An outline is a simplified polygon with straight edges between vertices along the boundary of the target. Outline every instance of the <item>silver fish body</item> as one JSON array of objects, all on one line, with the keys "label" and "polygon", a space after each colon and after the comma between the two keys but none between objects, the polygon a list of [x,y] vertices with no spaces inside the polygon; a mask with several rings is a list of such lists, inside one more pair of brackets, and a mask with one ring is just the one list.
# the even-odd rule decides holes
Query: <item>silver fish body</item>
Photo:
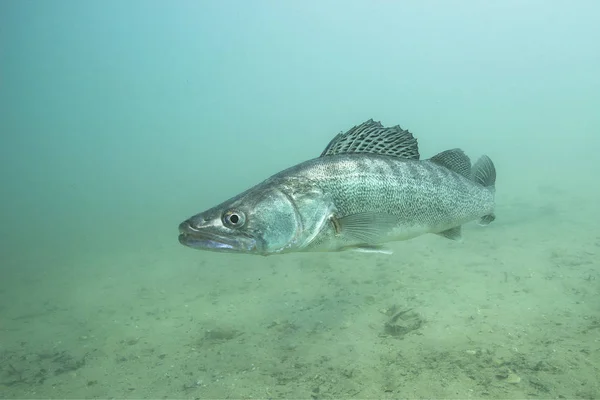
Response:
[{"label": "silver fish body", "polygon": [[194,216],[180,224],[180,242],[188,246],[206,250],[248,253],[265,255],[301,251],[337,251],[347,249],[371,250],[380,251],[382,243],[408,239],[427,233],[439,234],[451,239],[460,239],[460,225],[478,218],[485,225],[493,220],[495,169],[490,159],[484,156],[472,167],[469,159],[462,151],[455,149],[441,153],[428,160],[420,160],[416,141],[409,132],[396,127],[386,128],[371,120],[335,137],[319,158],[307,161],[283,171],[226,202]]}]

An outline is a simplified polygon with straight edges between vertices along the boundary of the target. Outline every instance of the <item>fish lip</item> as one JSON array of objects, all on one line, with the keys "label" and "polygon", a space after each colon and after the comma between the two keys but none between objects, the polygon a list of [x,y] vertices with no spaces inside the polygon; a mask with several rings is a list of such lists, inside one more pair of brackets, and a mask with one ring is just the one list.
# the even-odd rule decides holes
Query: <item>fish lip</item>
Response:
[{"label": "fish lip", "polygon": [[234,248],[225,237],[206,230],[200,230],[193,227],[189,221],[184,221],[179,226],[179,242],[184,245],[195,248],[209,249],[224,248]]},{"label": "fish lip", "polygon": [[205,250],[222,251],[235,251],[236,249],[231,245],[223,242],[223,241],[200,237],[184,233],[179,235],[178,239],[181,244],[192,248]]},{"label": "fish lip", "polygon": [[198,229],[193,227],[189,221],[185,221],[179,225],[179,235],[178,239],[181,244],[195,249],[208,250],[222,252],[238,252],[251,250],[255,247],[255,243],[252,239],[249,247],[244,241],[234,237],[229,237],[218,234],[207,229]]}]

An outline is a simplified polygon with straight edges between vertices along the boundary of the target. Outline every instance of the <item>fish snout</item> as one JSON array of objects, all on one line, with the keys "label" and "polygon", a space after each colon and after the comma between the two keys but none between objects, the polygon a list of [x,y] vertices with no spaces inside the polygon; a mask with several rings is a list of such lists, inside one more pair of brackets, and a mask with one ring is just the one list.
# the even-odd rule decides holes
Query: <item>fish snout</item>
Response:
[{"label": "fish snout", "polygon": [[182,234],[188,233],[191,231],[191,227],[188,221],[189,220],[187,220],[179,224],[179,233]]},{"label": "fish snout", "polygon": [[209,221],[201,215],[196,215],[184,221],[179,225],[179,232],[183,234],[184,233],[194,233],[198,232],[202,228],[207,226]]},{"label": "fish snout", "polygon": [[194,239],[202,234],[202,227],[207,225],[207,221],[203,218],[198,216],[194,216],[180,223],[178,228],[179,232],[179,240],[180,244],[189,245],[196,240]]}]

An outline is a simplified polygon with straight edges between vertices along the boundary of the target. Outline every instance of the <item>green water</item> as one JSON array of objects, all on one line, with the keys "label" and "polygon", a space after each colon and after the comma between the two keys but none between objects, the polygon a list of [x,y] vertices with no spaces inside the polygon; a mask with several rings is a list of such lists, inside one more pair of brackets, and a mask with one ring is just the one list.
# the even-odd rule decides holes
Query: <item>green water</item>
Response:
[{"label": "green water", "polygon": [[[520,1],[377,2],[365,1],[38,1],[3,0],[0,7],[0,398],[239,398],[467,398],[600,398],[597,367],[600,363],[600,232],[598,228],[600,128],[600,7],[596,2]],[[474,159],[485,152],[497,167],[497,220],[484,230],[474,224],[465,225],[462,244],[428,236],[392,245],[394,255],[337,254],[296,254],[268,258],[194,251],[177,243],[177,226],[182,220],[236,194],[284,168],[319,155],[332,137],[370,118],[408,129],[418,138],[423,158],[459,146]]]}]

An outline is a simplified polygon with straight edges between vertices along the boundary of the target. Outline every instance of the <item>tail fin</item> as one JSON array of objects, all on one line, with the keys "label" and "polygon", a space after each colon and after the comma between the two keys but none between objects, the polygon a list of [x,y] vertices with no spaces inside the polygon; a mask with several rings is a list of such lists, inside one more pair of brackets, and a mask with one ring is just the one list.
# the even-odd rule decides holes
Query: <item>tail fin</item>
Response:
[{"label": "tail fin", "polygon": [[[476,161],[472,168],[472,180],[489,189],[495,193],[496,169],[490,157],[484,155]],[[480,218],[479,225],[487,225],[495,220],[495,215],[491,213]]]},{"label": "tail fin", "polygon": [[472,168],[472,179],[483,186],[492,189],[494,188],[496,179],[496,171],[494,165],[492,161],[489,157],[484,155],[478,159]]}]

